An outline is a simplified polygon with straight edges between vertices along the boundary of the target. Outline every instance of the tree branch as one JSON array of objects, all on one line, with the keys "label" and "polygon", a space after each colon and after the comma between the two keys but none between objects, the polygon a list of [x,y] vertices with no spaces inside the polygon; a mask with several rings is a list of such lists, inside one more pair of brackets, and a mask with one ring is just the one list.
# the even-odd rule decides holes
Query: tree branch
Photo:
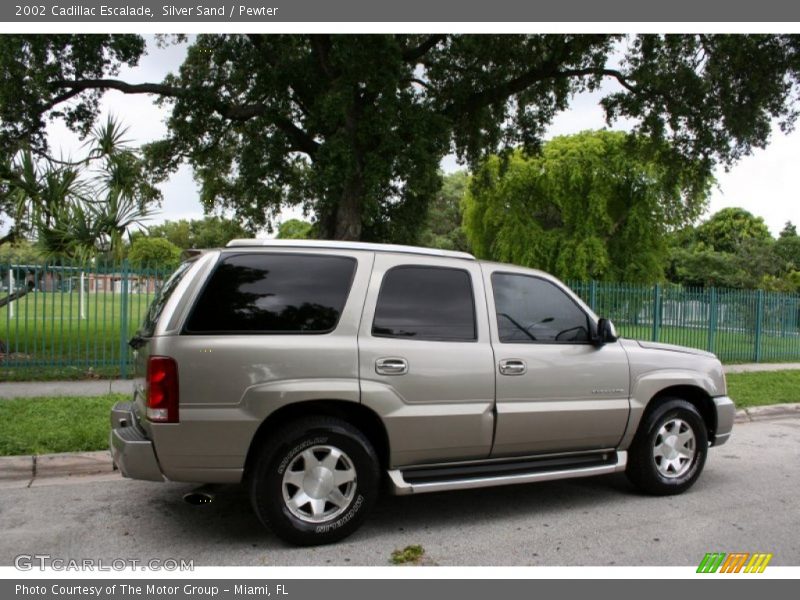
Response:
[{"label": "tree branch", "polygon": [[510,97],[525,90],[534,84],[549,79],[576,78],[590,76],[596,76],[613,77],[631,93],[638,94],[641,90],[629,81],[622,72],[613,69],[588,67],[581,69],[558,70],[555,61],[549,61],[544,64],[515,78],[493,87],[472,94],[459,104],[452,104],[445,108],[443,112],[452,115],[465,112],[471,112],[498,102],[505,101]]},{"label": "tree branch", "polygon": [[581,77],[591,75],[599,75],[605,77],[611,77],[615,79],[625,88],[633,94],[639,94],[642,90],[630,82],[623,73],[617,70],[604,68],[599,69],[595,68],[586,68],[584,69],[579,69],[560,71],[555,75],[562,77]]},{"label": "tree branch", "polygon": [[171,97],[178,97],[186,93],[184,89],[164,84],[153,83],[131,84],[120,80],[110,79],[84,79],[80,80],[58,80],[53,82],[53,87],[62,88],[67,88],[69,91],[61,95],[71,97],[83,91],[91,89],[112,89],[120,91],[126,94],[153,94]]},{"label": "tree branch", "polygon": [[427,89],[430,90],[432,89],[429,83],[426,82],[420,79],[414,77],[404,80],[410,83],[415,84]]},{"label": "tree branch", "polygon": [[436,34],[429,37],[418,46],[414,48],[404,49],[401,56],[404,62],[409,62],[416,63],[420,59],[439,43],[445,40],[448,36],[440,34]]},{"label": "tree branch", "polygon": [[[232,121],[242,122],[253,118],[262,116],[267,118],[292,141],[295,149],[313,156],[319,146],[311,136],[297,126],[289,119],[270,112],[266,104],[262,103],[243,105],[232,105],[218,100],[214,105],[214,110],[223,117]],[[108,79],[87,80],[60,80],[53,83],[55,88],[65,88],[69,90],[57,96],[45,105],[45,110],[51,109],[59,103],[71,98],[83,91],[94,89],[105,90],[111,89],[120,91],[126,94],[152,94],[176,98],[185,97],[190,92],[183,88],[162,84],[153,83],[131,84],[120,80]]]}]

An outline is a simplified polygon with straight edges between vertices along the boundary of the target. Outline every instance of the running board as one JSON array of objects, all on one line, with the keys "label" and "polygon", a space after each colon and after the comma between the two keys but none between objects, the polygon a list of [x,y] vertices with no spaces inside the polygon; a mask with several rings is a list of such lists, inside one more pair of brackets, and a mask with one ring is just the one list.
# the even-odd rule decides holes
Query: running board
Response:
[{"label": "running board", "polygon": [[[556,461],[528,461],[516,463],[510,461],[504,464],[507,472],[503,474],[486,474],[486,465],[477,464],[473,467],[446,469],[426,469],[418,467],[404,471],[397,469],[387,471],[395,495],[403,495],[528,483],[609,474],[626,470],[627,451],[615,451],[598,457],[592,465],[588,460],[576,461],[570,465],[560,460],[561,465],[552,464]],[[432,477],[439,474],[439,478]]]}]

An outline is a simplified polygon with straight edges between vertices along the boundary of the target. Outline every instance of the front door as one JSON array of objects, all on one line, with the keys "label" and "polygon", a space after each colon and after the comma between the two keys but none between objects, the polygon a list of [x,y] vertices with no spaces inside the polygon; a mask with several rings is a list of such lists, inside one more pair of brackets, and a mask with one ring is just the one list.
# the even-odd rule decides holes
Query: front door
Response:
[{"label": "front door", "polygon": [[618,342],[597,346],[590,343],[591,318],[577,300],[554,280],[508,269],[501,265],[493,266],[483,265],[490,306],[492,338],[495,351],[497,384],[496,395],[496,429],[492,457],[592,450],[616,447],[624,432],[629,412],[629,369],[625,351]]}]

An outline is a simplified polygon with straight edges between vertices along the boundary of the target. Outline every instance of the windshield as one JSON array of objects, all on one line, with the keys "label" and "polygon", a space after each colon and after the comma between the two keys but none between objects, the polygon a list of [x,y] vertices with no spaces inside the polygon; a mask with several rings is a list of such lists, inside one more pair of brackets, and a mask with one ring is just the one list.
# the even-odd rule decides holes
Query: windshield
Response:
[{"label": "windshield", "polygon": [[171,295],[193,263],[192,261],[187,261],[182,263],[156,293],[152,302],[149,307],[139,333],[143,337],[151,337],[155,331],[155,327],[166,303]]}]

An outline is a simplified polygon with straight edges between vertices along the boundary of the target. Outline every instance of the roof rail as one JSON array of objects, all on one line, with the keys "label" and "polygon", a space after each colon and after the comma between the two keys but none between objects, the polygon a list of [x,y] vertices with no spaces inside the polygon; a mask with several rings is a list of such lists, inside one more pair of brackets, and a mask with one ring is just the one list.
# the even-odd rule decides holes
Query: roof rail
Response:
[{"label": "roof rail", "polygon": [[358,250],[380,252],[414,254],[435,256],[471,260],[476,260],[473,255],[463,252],[403,245],[357,242],[349,241],[281,239],[251,239],[232,239],[226,246],[227,248],[248,247],[273,247],[278,248],[282,247],[297,248],[320,248]]}]

